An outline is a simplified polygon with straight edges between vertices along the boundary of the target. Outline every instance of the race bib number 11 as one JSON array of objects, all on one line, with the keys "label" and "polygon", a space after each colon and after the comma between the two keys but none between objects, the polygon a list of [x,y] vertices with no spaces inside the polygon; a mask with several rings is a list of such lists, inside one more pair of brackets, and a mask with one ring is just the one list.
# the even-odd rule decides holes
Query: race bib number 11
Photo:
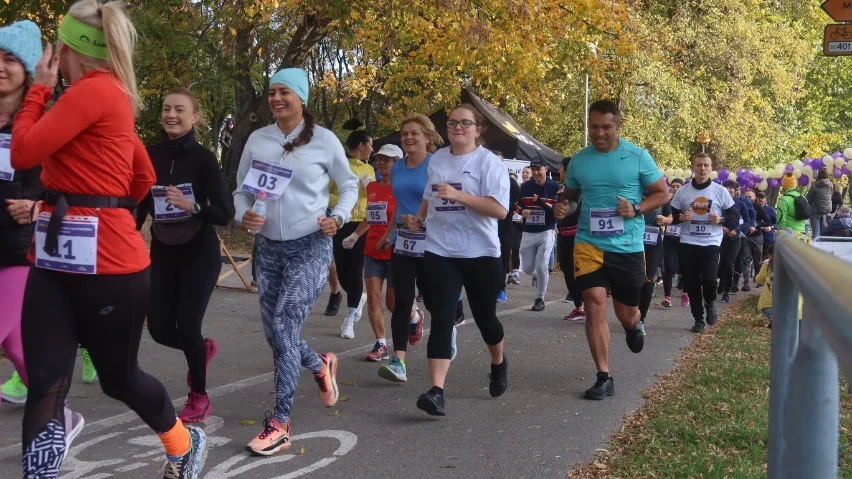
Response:
[{"label": "race bib number 11", "polygon": [[37,221],[35,237],[36,243],[35,247],[36,267],[57,271],[82,274],[97,274],[97,246],[98,218],[90,216],[64,216],[58,236],[58,248],[51,255],[44,251],[44,247],[51,213],[41,213]]},{"label": "race bib number 11", "polygon": [[256,159],[251,159],[251,167],[241,186],[241,190],[257,195],[262,191],[266,191],[267,199],[274,200],[280,197],[284,190],[292,179],[293,171],[290,169],[270,164]]}]

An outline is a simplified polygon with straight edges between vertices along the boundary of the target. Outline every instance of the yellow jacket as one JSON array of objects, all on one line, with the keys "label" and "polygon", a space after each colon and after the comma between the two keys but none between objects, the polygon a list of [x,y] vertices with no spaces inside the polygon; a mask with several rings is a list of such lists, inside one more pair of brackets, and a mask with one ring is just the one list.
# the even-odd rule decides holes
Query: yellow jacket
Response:
[{"label": "yellow jacket", "polygon": [[[351,222],[361,222],[365,219],[366,213],[367,199],[366,186],[369,182],[376,181],[375,174],[373,167],[359,159],[349,158],[350,169],[359,178],[358,195],[358,200],[351,213]],[[334,181],[330,181],[329,186],[329,208],[334,208],[338,201],[338,188]]]},{"label": "yellow jacket", "polygon": [[[765,261],[759,272],[755,279],[756,283],[764,286],[761,292],[758,302],[758,311],[761,311],[765,308],[771,308],[773,303],[772,290],[772,280],[773,274],[772,267]],[[802,316],[803,302],[801,296],[799,298],[799,320]]]}]

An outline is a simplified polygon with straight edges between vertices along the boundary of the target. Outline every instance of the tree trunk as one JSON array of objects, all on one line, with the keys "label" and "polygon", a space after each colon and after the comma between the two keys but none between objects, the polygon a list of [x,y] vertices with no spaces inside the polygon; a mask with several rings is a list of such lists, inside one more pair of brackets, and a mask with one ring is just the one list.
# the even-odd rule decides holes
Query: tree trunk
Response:
[{"label": "tree trunk", "polygon": [[767,204],[772,207],[776,207],[780,192],[780,188],[769,188],[766,190],[767,196]]}]

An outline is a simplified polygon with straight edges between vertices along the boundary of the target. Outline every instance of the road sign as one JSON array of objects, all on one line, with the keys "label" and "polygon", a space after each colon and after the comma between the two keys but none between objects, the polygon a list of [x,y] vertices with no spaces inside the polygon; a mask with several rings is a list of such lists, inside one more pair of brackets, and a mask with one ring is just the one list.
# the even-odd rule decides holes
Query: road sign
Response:
[{"label": "road sign", "polygon": [[821,6],[824,11],[835,21],[840,22],[852,21],[852,1],[846,0],[826,0]]},{"label": "road sign", "polygon": [[824,54],[828,56],[852,56],[852,25],[844,24],[832,24],[826,26],[824,36]]}]

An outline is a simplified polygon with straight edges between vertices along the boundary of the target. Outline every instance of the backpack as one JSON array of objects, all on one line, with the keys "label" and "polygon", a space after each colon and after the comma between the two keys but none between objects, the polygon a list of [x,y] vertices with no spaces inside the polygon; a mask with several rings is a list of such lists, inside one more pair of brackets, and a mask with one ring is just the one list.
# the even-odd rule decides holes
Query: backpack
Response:
[{"label": "backpack", "polygon": [[793,200],[794,209],[792,215],[794,219],[799,220],[809,220],[811,216],[810,206],[809,203],[805,197],[800,195],[796,196],[790,195],[785,195]]}]

